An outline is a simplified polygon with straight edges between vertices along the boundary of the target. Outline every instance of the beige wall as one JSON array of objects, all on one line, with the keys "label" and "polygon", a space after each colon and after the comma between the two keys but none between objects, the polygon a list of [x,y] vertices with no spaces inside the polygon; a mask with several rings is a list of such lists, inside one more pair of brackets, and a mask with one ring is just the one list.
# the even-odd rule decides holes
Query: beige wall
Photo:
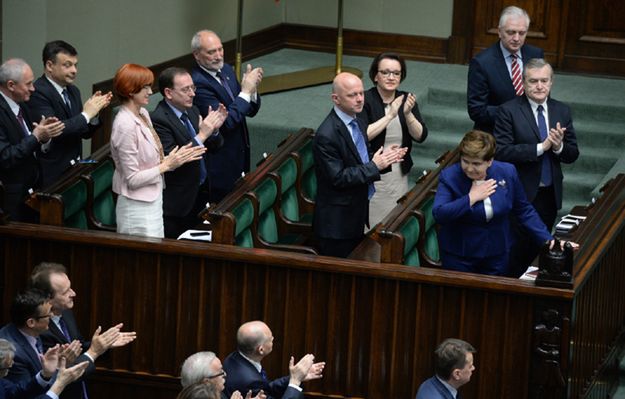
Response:
[{"label": "beige wall", "polygon": [[[343,0],[344,7],[343,14],[344,28],[351,29],[445,38],[451,35],[452,26],[453,0]],[[337,23],[338,0],[284,0],[286,16],[285,22],[299,24],[325,26],[334,27]]]}]

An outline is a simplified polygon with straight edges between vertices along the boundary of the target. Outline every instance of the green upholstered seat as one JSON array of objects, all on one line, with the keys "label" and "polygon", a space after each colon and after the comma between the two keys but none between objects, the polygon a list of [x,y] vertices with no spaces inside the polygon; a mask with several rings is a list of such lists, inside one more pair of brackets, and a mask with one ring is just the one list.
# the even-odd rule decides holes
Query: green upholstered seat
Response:
[{"label": "green upholstered seat", "polygon": [[314,166],[314,162],[312,150],[312,140],[309,140],[298,152],[301,166],[300,175],[301,194],[306,198],[310,200],[316,200],[317,184]]},{"label": "green upholstered seat", "polygon": [[285,218],[292,221],[300,221],[300,213],[297,195],[296,183],[297,177],[297,164],[294,158],[287,158],[278,168],[276,172],[280,179],[281,183],[281,192],[280,203],[282,212]]},{"label": "green upholstered seat", "polygon": [[96,169],[91,172],[91,177],[93,181],[93,213],[96,220],[105,225],[116,226],[115,204],[112,189],[112,180],[114,172],[114,164],[112,160],[108,159],[100,164]]},{"label": "green upholstered seat", "polygon": [[436,227],[436,223],[433,217],[432,212],[434,197],[432,196],[422,205],[421,210],[424,220],[424,241],[423,246],[425,254],[432,260],[438,262],[440,260],[439,248]]},{"label": "green upholstered seat", "polygon": [[417,267],[421,265],[417,244],[418,244],[420,233],[419,220],[414,216],[412,215],[407,217],[404,223],[400,226],[399,231],[402,236],[404,241],[403,256],[403,264]]},{"label": "green upholstered seat", "polygon": [[87,190],[85,182],[82,180],[77,180],[77,181],[59,194],[62,199],[63,207],[63,226],[68,227],[77,228],[86,230],[88,228],[85,210],[87,199]]},{"label": "green upholstered seat", "polygon": [[247,198],[243,198],[232,210],[231,212],[235,218],[235,245],[242,247],[250,248],[254,247],[251,229],[254,217],[254,210],[252,202]]},{"label": "green upholstered seat", "polygon": [[254,191],[255,196],[258,201],[258,219],[257,232],[260,238],[267,243],[272,244],[291,244],[296,243],[300,237],[298,234],[286,234],[281,236],[278,229],[277,216],[274,210],[274,206],[276,202],[278,193],[278,187],[273,179],[267,177],[258,184]]}]

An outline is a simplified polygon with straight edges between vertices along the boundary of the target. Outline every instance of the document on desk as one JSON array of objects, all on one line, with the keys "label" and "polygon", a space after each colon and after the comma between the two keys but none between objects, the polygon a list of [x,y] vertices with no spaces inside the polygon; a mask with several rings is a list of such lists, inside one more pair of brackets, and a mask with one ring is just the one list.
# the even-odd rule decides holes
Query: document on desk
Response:
[{"label": "document on desk", "polygon": [[202,241],[206,241],[210,242],[212,238],[212,231],[200,230],[187,230],[178,237],[178,240],[183,240],[181,239],[187,240]]}]

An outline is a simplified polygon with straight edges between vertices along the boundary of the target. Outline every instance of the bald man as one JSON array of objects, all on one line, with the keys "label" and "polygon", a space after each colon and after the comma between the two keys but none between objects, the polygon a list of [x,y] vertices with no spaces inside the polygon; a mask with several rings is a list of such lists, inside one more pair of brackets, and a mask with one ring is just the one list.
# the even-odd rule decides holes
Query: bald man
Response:
[{"label": "bald man", "polygon": [[369,200],[374,193],[373,182],[380,180],[380,171],[392,164],[401,161],[407,150],[396,145],[386,148],[380,147],[371,154],[366,134],[367,127],[355,117],[362,111],[364,104],[364,91],[361,79],[350,73],[340,73],[333,81],[331,98],[334,105],[329,114],[319,127],[313,139],[313,151],[315,171],[317,179],[317,191],[313,222],[313,228],[318,245],[318,250],[321,255],[341,257],[347,257],[363,238],[365,225],[368,225],[368,214]]},{"label": "bald man", "polygon": [[305,355],[296,365],[292,356],[289,365],[291,376],[286,376],[273,380],[268,378],[261,364],[262,360],[272,352],[274,337],[269,327],[263,321],[251,321],[240,326],[237,333],[237,350],[233,352],[224,360],[223,369],[227,374],[224,391],[229,398],[234,391],[247,392],[251,390],[255,396],[261,389],[267,395],[267,399],[273,399],[292,397],[293,392],[301,392],[303,388],[293,382],[293,373],[294,367],[301,367],[302,363],[306,365],[303,369],[307,370],[304,377],[300,377],[297,381],[302,382],[321,378],[325,362],[312,363],[314,356],[310,354]]}]

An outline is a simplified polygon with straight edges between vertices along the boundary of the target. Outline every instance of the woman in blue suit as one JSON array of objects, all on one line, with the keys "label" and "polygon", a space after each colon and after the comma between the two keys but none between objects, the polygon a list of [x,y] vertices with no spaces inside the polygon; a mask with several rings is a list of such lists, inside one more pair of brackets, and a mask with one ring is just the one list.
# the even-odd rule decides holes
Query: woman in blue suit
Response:
[{"label": "woman in blue suit", "polygon": [[460,162],[444,169],[441,173],[433,207],[433,215],[440,227],[438,235],[443,267],[447,269],[494,275],[506,275],[509,253],[514,237],[511,233],[509,220],[512,213],[528,231],[527,238],[542,244],[553,239],[533,207],[527,200],[515,168],[512,164],[492,160],[496,150],[496,143],[493,136],[484,132],[475,130],[466,134],[460,144]]}]

